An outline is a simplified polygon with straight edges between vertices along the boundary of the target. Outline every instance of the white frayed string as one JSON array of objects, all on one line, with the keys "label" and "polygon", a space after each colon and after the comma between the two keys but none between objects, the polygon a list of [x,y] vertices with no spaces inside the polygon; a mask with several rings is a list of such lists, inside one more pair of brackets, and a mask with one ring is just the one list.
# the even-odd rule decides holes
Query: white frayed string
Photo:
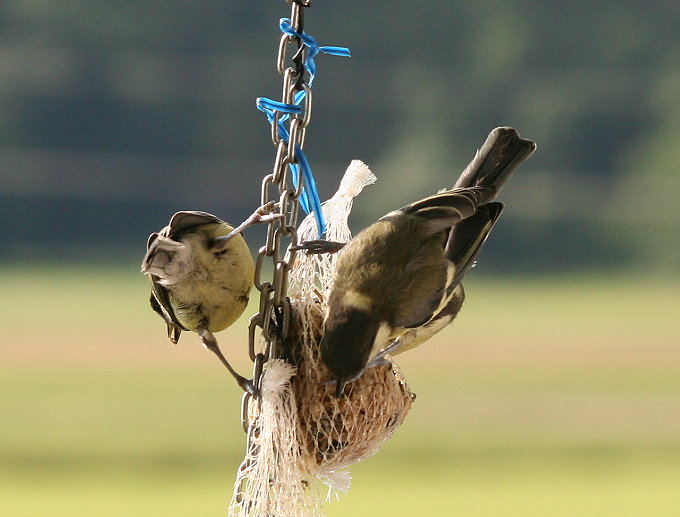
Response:
[{"label": "white frayed string", "polygon": [[352,479],[351,474],[347,469],[342,471],[330,471],[322,473],[315,473],[315,476],[328,487],[326,498],[326,502],[330,502],[334,493],[336,500],[339,500],[339,494],[336,492],[348,493]]},{"label": "white frayed string", "polygon": [[[347,220],[352,208],[354,198],[367,186],[376,182],[376,177],[365,163],[359,160],[352,160],[344,174],[337,192],[321,205],[326,224],[325,238],[330,241],[345,243],[351,239],[351,233],[347,224]],[[337,254],[326,254],[314,256],[308,256],[303,253],[298,253],[295,270],[291,271],[289,291],[292,297],[307,298],[314,288],[324,291],[330,288],[337,258]],[[314,217],[310,215],[303,220],[298,229],[298,241],[302,243],[316,238],[316,225]]]},{"label": "white frayed string", "polygon": [[353,198],[360,194],[365,186],[375,183],[377,179],[366,164],[360,160],[355,160],[351,161],[342,179],[338,190],[331,200],[337,196],[348,196]]},{"label": "white frayed string", "polygon": [[270,515],[298,517],[306,517],[315,514],[308,512],[308,504],[305,500],[305,490],[299,467],[299,448],[290,445],[297,442],[296,428],[298,416],[290,381],[295,372],[294,368],[283,360],[273,359],[268,362],[262,378],[260,405],[257,417],[258,429],[257,434],[251,438],[251,448],[239,469],[234,493],[229,510],[229,516],[252,517]]},{"label": "white frayed string", "polygon": [[273,406],[277,405],[279,400],[286,390],[290,390],[290,378],[294,375],[295,371],[294,367],[282,360],[274,359],[268,363],[267,370],[263,377],[261,388],[262,402],[264,406],[269,405]]}]

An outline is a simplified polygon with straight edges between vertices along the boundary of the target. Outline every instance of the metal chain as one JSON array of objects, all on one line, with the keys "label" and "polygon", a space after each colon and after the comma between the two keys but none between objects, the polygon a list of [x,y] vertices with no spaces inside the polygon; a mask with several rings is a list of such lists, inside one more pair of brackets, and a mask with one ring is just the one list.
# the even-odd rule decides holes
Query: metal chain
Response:
[{"label": "metal chain", "polygon": [[[250,358],[254,362],[253,381],[258,399],[266,360],[280,356],[280,345],[287,335],[290,319],[290,303],[287,297],[288,274],[295,259],[295,251],[290,249],[298,244],[296,228],[299,210],[298,200],[304,183],[301,179],[295,188],[288,165],[297,163],[296,149],[303,149],[306,129],[311,119],[312,98],[310,89],[306,82],[306,73],[304,65],[307,49],[303,44],[300,37],[284,34],[280,41],[277,59],[277,70],[283,78],[282,102],[291,105],[298,92],[305,91],[306,96],[300,112],[290,116],[286,121],[289,136],[286,142],[279,130],[279,113],[272,123],[272,141],[276,149],[276,157],[272,173],[264,177],[261,189],[261,205],[276,201],[276,211],[281,217],[269,223],[265,245],[260,248],[256,261],[255,286],[260,293],[259,311],[250,318],[248,337]],[[310,6],[311,0],[288,0],[291,6],[291,25],[298,35],[303,33],[304,19],[304,7]],[[250,450],[250,438],[254,430],[248,423],[248,406],[253,395],[245,393],[242,400],[242,424],[248,436],[247,450]],[[273,266],[272,279],[268,281],[264,279],[264,267],[267,256],[271,258]],[[258,353],[256,345],[257,327],[266,343]]]}]

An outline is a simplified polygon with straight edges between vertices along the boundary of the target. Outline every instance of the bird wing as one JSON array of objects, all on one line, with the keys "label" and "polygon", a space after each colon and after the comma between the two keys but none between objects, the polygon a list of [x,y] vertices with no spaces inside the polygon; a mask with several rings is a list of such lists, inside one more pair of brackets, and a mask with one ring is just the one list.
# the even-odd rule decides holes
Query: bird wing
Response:
[{"label": "bird wing", "polygon": [[[419,291],[428,294],[422,297],[413,297],[413,291],[409,291],[409,299],[402,304],[395,304],[400,307],[408,307],[408,311],[398,312],[393,323],[398,327],[414,329],[422,326],[441,317],[448,316],[448,322],[452,320],[455,314],[449,314],[454,306],[460,307],[462,299],[451,306],[455,290],[461,283],[465,274],[473,265],[487,237],[501,214],[503,207],[502,203],[492,202],[479,208],[476,213],[455,225],[448,234],[443,235],[448,239],[444,253],[450,264],[449,268],[443,273],[447,277],[437,279],[430,289]],[[421,282],[435,279],[430,275],[419,275],[420,270],[436,268],[439,264],[427,264],[415,255],[403,272],[405,276],[413,278],[413,282]],[[433,327],[432,335],[445,325]],[[428,338],[422,337],[417,340],[418,344]]]},{"label": "bird wing", "polygon": [[[168,337],[173,344],[177,344],[182,330],[186,330],[178,320],[173,310],[169,297],[169,293],[168,289],[159,283],[159,277],[153,274],[148,274],[150,280],[151,286],[150,304],[153,310],[157,313],[165,320],[167,327]],[[142,267],[142,271],[146,272],[155,257],[159,241],[159,236],[168,237],[172,232],[171,225],[167,225],[160,232],[151,234],[147,242],[147,251],[143,260]]]},{"label": "bird wing", "polygon": [[439,312],[423,325],[417,326],[409,329],[394,340],[370,361],[375,364],[386,354],[393,356],[401,353],[416,347],[428,340],[452,322],[460,310],[465,297],[464,293],[463,286],[459,285],[449,301]]},{"label": "bird wing", "polygon": [[475,214],[480,206],[489,202],[496,196],[496,188],[483,186],[485,187],[474,187],[460,188],[441,192],[402,207],[398,212],[393,212],[384,217],[396,216],[399,212],[411,215],[426,220],[423,229],[427,232],[433,234],[450,228]]},{"label": "bird wing", "polygon": [[445,255],[453,264],[455,268],[455,273],[449,289],[453,290],[462,280],[467,271],[473,266],[480,251],[490,232],[496,223],[502,212],[504,205],[499,202],[492,202],[480,207],[474,215],[455,225],[450,231],[445,251]]},{"label": "bird wing", "polygon": [[[428,294],[420,299],[412,298],[413,291],[409,290],[410,299],[405,304],[408,310],[395,315],[394,325],[404,328],[413,328],[424,324],[437,315],[449,302],[454,290],[462,280],[466,272],[471,268],[485,241],[503,209],[502,203],[496,202],[481,204],[492,195],[491,190],[485,187],[472,187],[439,193],[401,208],[402,212],[426,221],[420,225],[424,232],[432,235],[442,233],[442,244],[438,244],[436,239],[428,238],[423,239],[422,249],[414,248],[401,274],[417,283],[432,281],[431,289],[418,289]],[[447,269],[442,263],[426,263],[428,255],[426,246],[443,246],[442,250],[450,265]],[[441,278],[434,277],[431,272],[433,268],[441,268]],[[403,304],[394,304],[400,308]],[[399,217],[396,213],[391,217]],[[426,269],[429,273],[423,274]]]},{"label": "bird wing", "polygon": [[182,330],[186,330],[178,321],[173,311],[168,299],[167,289],[155,282],[152,277],[152,292],[150,296],[150,304],[153,310],[161,316],[165,320],[167,327],[168,339],[174,344],[178,343]]},{"label": "bird wing", "polygon": [[171,219],[168,226],[161,231],[167,229],[167,234],[164,234],[171,238],[179,232],[188,228],[208,223],[223,223],[225,222],[210,213],[199,211],[181,211],[174,214]]},{"label": "bird wing", "polygon": [[[150,303],[153,310],[159,314],[166,322],[168,329],[168,337],[172,343],[177,344],[182,330],[186,330],[178,320],[173,310],[169,297],[169,293],[168,289],[159,283],[159,277],[153,274],[148,274],[151,285]],[[154,233],[149,237],[148,244],[148,249],[144,258],[143,267],[147,266],[153,261],[158,243],[158,233]],[[161,235],[171,227],[167,226],[160,233]]]}]

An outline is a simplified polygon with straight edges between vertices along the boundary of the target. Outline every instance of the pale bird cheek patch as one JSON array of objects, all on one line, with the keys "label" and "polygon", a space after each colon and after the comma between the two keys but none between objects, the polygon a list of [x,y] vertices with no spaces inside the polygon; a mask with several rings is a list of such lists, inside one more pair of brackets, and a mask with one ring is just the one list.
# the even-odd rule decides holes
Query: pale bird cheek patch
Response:
[{"label": "pale bird cheek patch", "polygon": [[345,307],[362,311],[368,312],[372,310],[372,305],[370,297],[356,291],[352,290],[348,290],[343,294],[342,305]]},{"label": "pale bird cheek patch", "polygon": [[370,357],[371,358],[375,357],[385,346],[389,341],[395,337],[393,334],[394,329],[386,323],[382,322],[379,328],[371,350]]}]

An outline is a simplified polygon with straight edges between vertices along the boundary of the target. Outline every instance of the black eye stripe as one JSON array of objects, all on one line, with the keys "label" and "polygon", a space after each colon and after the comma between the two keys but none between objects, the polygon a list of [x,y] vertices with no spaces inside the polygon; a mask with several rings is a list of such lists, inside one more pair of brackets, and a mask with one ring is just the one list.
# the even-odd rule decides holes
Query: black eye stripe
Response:
[{"label": "black eye stripe", "polygon": [[[206,242],[206,246],[208,250],[212,250],[211,249],[214,245],[216,240],[213,238],[207,238]],[[212,251],[212,253],[216,256],[222,256],[230,251],[226,248],[219,251]]]}]

